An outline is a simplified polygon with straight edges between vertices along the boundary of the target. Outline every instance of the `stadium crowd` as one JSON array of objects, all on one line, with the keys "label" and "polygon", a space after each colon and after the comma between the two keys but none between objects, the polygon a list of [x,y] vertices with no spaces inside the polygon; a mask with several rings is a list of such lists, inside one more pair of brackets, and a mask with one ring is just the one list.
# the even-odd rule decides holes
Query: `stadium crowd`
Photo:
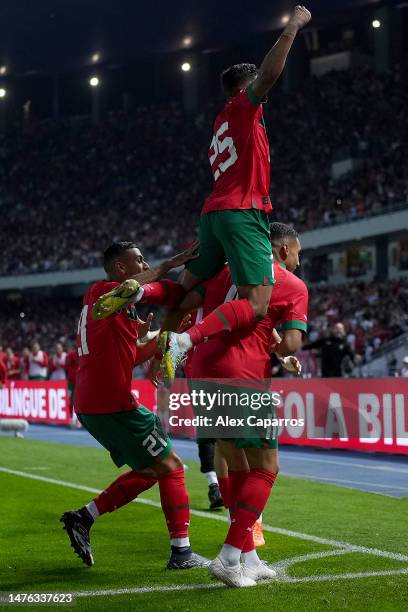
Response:
[{"label": "stadium crowd", "polygon": [[[177,105],[136,108],[131,114],[114,113],[107,116],[95,127],[88,118],[30,124],[24,129],[2,137],[0,143],[0,228],[4,246],[0,255],[0,275],[91,267],[99,264],[99,253],[111,240],[124,239],[136,240],[150,257],[170,254],[193,238],[200,208],[212,182],[207,156],[213,120],[223,101],[210,102],[198,116],[186,116]],[[396,67],[392,73],[380,76],[367,69],[358,69],[308,79],[296,94],[286,94],[277,87],[265,109],[271,147],[273,217],[293,224],[300,231],[362,217],[408,202],[408,184],[407,141],[402,138],[408,122],[406,110],[408,103],[407,84],[403,71]],[[351,157],[358,161],[355,171],[334,179],[331,174],[332,162]]]},{"label": "stadium crowd", "polygon": [[[379,348],[386,342],[408,330],[408,279],[382,283],[358,283],[334,287],[311,287],[310,292],[310,330],[306,341],[310,343],[329,334],[334,324],[340,320],[344,324],[349,345],[360,361],[368,362]],[[31,297],[17,305],[13,302],[1,302],[2,318],[0,325],[0,360],[8,364],[9,369],[16,369],[16,361],[9,358],[15,355],[20,358],[17,377],[29,377],[28,360],[31,354],[43,350],[46,354],[46,364],[42,366],[47,369],[45,376],[55,378],[59,355],[63,352],[69,353],[75,340],[77,320],[80,308],[80,302],[73,299],[54,299],[41,297],[35,298]],[[162,314],[157,310],[152,328],[157,328]],[[33,349],[35,343],[40,345]],[[140,313],[142,318],[146,313]]]}]

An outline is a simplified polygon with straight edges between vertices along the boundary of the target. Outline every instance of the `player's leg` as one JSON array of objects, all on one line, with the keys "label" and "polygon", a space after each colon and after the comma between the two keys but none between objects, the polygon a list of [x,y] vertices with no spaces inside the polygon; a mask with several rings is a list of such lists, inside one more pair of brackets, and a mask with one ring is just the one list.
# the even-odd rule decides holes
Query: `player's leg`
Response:
[{"label": "player's leg", "polygon": [[197,438],[197,442],[201,473],[204,474],[208,484],[208,496],[210,504],[210,509],[215,509],[223,506],[223,500],[221,496],[219,484],[215,467],[215,442],[213,439],[205,438]]},{"label": "player's leg", "polygon": [[227,509],[229,508],[229,478],[228,465],[226,460],[222,453],[218,441],[217,441],[215,445],[214,462],[215,470],[217,475],[221,496],[223,500],[224,507]]},{"label": "player's leg", "polygon": [[[99,506],[108,509],[113,507],[120,497],[122,505],[144,490],[151,487],[157,481],[159,485],[163,508],[171,539],[172,553],[168,566],[175,569],[184,569],[190,567],[203,567],[207,561],[193,553],[188,541],[189,507],[188,497],[185,486],[183,464],[172,449],[172,442],[161,427],[158,417],[141,405],[137,410],[119,413],[90,415],[80,415],[79,419],[86,429],[110,452],[112,459],[118,467],[127,464],[137,473],[131,484],[130,474],[112,486],[107,497],[99,496]],[[91,555],[89,533],[93,520],[77,525],[74,531],[65,518],[68,512],[61,517],[72,543],[74,539],[78,547],[82,549],[83,554],[81,558],[88,557],[86,547]],[[119,493],[117,488],[122,489],[127,484],[127,491]],[[78,540],[78,531],[83,531],[83,536]]]},{"label": "player's leg", "polygon": [[[162,362],[164,378],[169,387],[172,383],[177,366],[192,347],[214,336],[248,326],[263,318],[267,311],[274,283],[273,266],[273,258],[267,216],[261,211],[251,210],[225,210],[203,215],[210,218],[206,221],[211,224],[212,234],[222,246],[229,264],[233,281],[238,290],[239,299],[223,303],[201,321],[182,334],[169,333],[168,346]],[[194,260],[189,265],[194,266]]]},{"label": "player's leg", "polygon": [[274,577],[275,572],[263,564],[259,559],[253,547],[246,548],[248,532],[252,530],[256,520],[261,515],[268,500],[279,470],[278,455],[278,448],[246,448],[245,452],[250,469],[244,481],[237,494],[234,509],[234,520],[230,527],[222,552],[228,557],[231,563],[237,560],[242,551],[246,552],[244,563],[244,574],[255,580]]},{"label": "player's leg", "polygon": [[[249,467],[243,449],[236,449],[232,440],[218,440],[217,445],[219,456],[223,458],[228,468],[228,488],[227,499],[231,520],[234,521],[234,510],[236,499],[249,471]],[[230,545],[224,545],[219,555],[211,563],[209,567],[210,574],[220,579],[228,585],[238,587],[253,586],[257,583],[251,578],[246,577],[240,562],[241,551],[237,558],[230,558]],[[253,549],[252,534],[248,534],[252,544],[249,548]],[[225,466],[223,466],[225,477]]]}]

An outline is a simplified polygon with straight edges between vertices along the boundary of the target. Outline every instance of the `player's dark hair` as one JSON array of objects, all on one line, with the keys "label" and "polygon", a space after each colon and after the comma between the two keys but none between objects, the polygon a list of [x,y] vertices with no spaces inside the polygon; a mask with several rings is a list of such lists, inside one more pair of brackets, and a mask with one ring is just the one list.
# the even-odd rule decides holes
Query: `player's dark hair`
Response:
[{"label": "player's dark hair", "polygon": [[112,244],[104,251],[103,256],[103,267],[107,273],[111,264],[115,259],[119,257],[125,252],[129,250],[137,247],[137,245],[132,242],[121,241],[123,242],[117,242]]},{"label": "player's dark hair", "polygon": [[294,240],[298,239],[299,235],[297,231],[291,226],[282,223],[276,222],[270,223],[270,231],[271,241],[272,245],[276,246],[282,244],[285,240]]},{"label": "player's dark hair", "polygon": [[227,97],[231,97],[247,82],[249,78],[254,78],[257,74],[257,69],[256,65],[247,63],[242,63],[231,66],[221,73],[221,85],[224,92]]}]

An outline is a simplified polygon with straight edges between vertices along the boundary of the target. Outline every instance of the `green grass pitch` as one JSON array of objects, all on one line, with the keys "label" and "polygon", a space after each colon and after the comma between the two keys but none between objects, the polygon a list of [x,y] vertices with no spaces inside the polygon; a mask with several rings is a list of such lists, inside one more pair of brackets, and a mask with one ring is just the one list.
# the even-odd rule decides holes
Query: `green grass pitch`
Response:
[{"label": "green grass pitch", "polygon": [[[211,580],[205,570],[170,572],[165,569],[169,551],[167,533],[161,510],[157,507],[158,493],[157,487],[143,496],[148,504],[134,503],[97,521],[91,533],[96,566],[88,568],[75,556],[58,519],[63,511],[81,506],[94,497],[90,489],[102,489],[119,474],[107,453],[99,449],[61,445],[2,437],[0,441],[0,467],[26,474],[26,476],[0,471],[0,591],[80,593],[73,607],[78,610],[208,610],[255,609],[266,606],[275,610],[408,610],[408,499],[396,499],[283,476],[279,478],[264,514],[264,523],[272,528],[266,532],[266,545],[259,550],[260,556],[279,570],[276,581],[249,589],[229,589]],[[191,537],[194,550],[210,558],[215,557],[226,533],[225,512],[207,512],[207,486],[195,463],[190,463],[186,473],[192,508]]]}]

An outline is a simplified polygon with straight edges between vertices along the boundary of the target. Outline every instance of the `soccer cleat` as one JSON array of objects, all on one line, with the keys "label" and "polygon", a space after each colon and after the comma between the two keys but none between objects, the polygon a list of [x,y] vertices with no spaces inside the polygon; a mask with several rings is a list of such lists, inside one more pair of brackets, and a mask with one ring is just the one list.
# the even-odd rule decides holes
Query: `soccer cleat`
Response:
[{"label": "soccer cleat", "polygon": [[167,569],[174,570],[181,570],[203,568],[208,567],[210,563],[210,560],[197,554],[192,551],[182,553],[172,552],[169,560],[167,564]]},{"label": "soccer cleat", "polygon": [[[165,387],[170,388],[174,382],[177,368],[185,356],[187,351],[181,347],[178,340],[179,334],[172,332],[163,332],[167,337],[162,339],[163,344],[165,340],[165,346],[163,352],[163,357],[160,366],[163,382]],[[159,340],[159,346],[160,344],[160,338]]]},{"label": "soccer cleat", "polygon": [[220,557],[217,557],[209,564],[208,568],[210,575],[216,577],[229,586],[234,587],[247,587],[256,586],[256,582],[252,579],[244,574],[241,564],[233,566],[224,565]]},{"label": "soccer cleat", "polygon": [[259,547],[265,545],[265,541],[263,533],[262,523],[258,520],[254,523],[253,530],[253,535],[254,545],[255,547]]},{"label": "soccer cleat", "polygon": [[220,493],[219,485],[216,483],[212,483],[214,484],[209,485],[208,497],[210,502],[210,509],[216,509],[222,507],[223,507],[224,503],[222,497]]},{"label": "soccer cleat", "polygon": [[93,320],[101,320],[117,312],[130,303],[134,303],[139,300],[143,294],[143,289],[139,283],[134,279],[128,279],[109,292],[99,297],[93,306],[91,316]]},{"label": "soccer cleat", "polygon": [[80,510],[66,512],[61,516],[60,520],[64,525],[63,529],[65,529],[70,539],[71,545],[75,552],[87,566],[92,566],[94,563],[89,533],[94,520],[86,509],[78,509]]},{"label": "soccer cleat", "polygon": [[258,566],[254,567],[246,566],[244,563],[242,566],[243,573],[246,577],[251,579],[256,582],[264,580],[270,580],[276,577],[276,571],[269,567],[262,561],[261,561]]}]

